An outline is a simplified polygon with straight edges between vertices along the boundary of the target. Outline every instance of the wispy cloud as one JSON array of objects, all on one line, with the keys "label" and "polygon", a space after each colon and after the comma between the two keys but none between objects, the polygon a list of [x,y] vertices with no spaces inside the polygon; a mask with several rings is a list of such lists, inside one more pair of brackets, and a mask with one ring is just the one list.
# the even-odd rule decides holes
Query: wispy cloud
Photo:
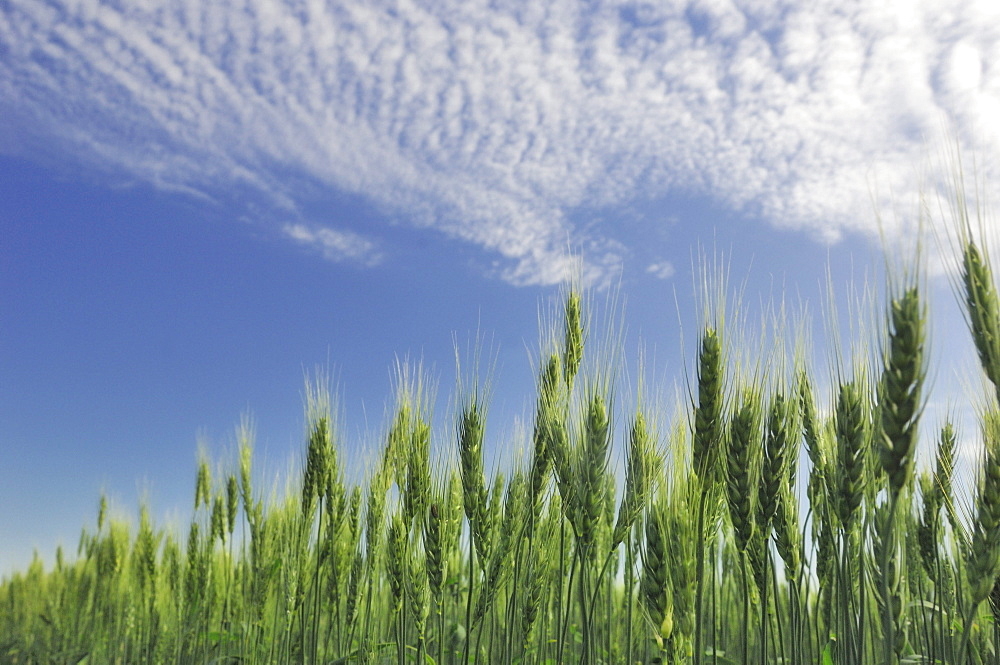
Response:
[{"label": "wispy cloud", "polygon": [[[11,0],[0,8],[0,150],[27,152],[53,141],[86,160],[161,184],[198,189],[234,185],[258,189],[288,211],[297,209],[301,192],[287,180],[290,174],[367,197],[380,207],[405,211],[407,220],[482,247],[498,257],[497,274],[515,283],[552,283],[572,264],[565,247],[583,243],[605,248],[591,263],[596,272],[619,263],[623,249],[615,227],[573,228],[571,212],[590,206],[610,207],[675,191],[708,195],[733,209],[831,241],[848,231],[873,232],[870,180],[897,202],[915,201],[928,149],[948,117],[960,142],[983,155],[1000,154],[1000,13],[992,0],[899,0],[861,4],[840,0],[813,3],[694,0],[685,3],[601,2],[502,3],[499,7],[462,0],[422,2],[223,0],[211,3],[158,0],[114,6],[94,0]],[[995,180],[1000,169],[986,162],[981,175]]]},{"label": "wispy cloud", "polygon": [[661,261],[648,265],[646,269],[647,273],[652,275],[657,278],[665,280],[668,279],[674,275],[676,271],[672,263],[668,261]]},{"label": "wispy cloud", "polygon": [[334,262],[341,262],[348,261],[367,266],[374,266],[380,264],[383,258],[375,243],[353,232],[323,227],[309,227],[303,224],[287,224],[282,227],[283,233],[292,240],[317,250],[327,259]]}]

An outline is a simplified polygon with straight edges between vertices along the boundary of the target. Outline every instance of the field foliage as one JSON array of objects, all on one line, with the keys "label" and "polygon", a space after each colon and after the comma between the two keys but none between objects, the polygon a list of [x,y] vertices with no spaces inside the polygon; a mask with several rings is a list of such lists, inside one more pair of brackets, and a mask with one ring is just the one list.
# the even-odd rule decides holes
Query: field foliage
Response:
[{"label": "field foliage", "polygon": [[[567,287],[556,323],[540,348],[527,461],[487,475],[484,461],[489,388],[473,370],[459,386],[450,433],[432,433],[426,378],[415,368],[404,368],[381,447],[360,483],[347,479],[337,418],[322,381],[307,388],[308,431],[300,474],[282,500],[267,500],[254,484],[252,423],[245,419],[237,429],[239,456],[223,474],[205,459],[196,468],[193,519],[184,534],[158,527],[145,507],[136,523],[110,518],[102,497],[95,523],[84,528],[74,558],[60,551],[51,570],[37,562],[0,583],[0,662],[24,664],[183,663],[222,665],[389,663],[896,663],[1000,663],[1000,306],[989,258],[968,232],[957,246],[960,294],[989,391],[982,399],[979,467],[967,511],[958,509],[952,480],[958,432],[945,422],[928,438],[919,420],[927,399],[926,290],[919,268],[894,271],[860,348],[836,354],[819,382],[796,340],[756,347],[733,335],[739,312],[726,312],[724,289],[705,287],[705,314],[691,345],[682,406],[668,414],[640,384],[625,386],[609,342],[591,338],[587,298]],[[919,445],[933,463],[918,473],[913,462]]]}]

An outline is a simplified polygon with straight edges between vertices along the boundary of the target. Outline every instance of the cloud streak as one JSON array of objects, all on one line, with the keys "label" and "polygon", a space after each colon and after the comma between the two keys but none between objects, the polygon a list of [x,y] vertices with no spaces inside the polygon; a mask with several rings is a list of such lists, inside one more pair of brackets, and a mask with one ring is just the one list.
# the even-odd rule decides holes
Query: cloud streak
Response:
[{"label": "cloud streak", "polygon": [[[304,181],[363,196],[408,222],[481,247],[497,257],[496,274],[515,284],[558,282],[572,263],[565,247],[586,245],[593,276],[605,274],[629,252],[616,227],[574,228],[572,212],[680,192],[711,196],[733,210],[828,240],[873,229],[869,179],[899,202],[915,201],[928,144],[949,116],[959,141],[983,154],[1000,154],[1000,14],[993,2],[895,1],[865,5],[841,0],[814,3],[733,1],[552,3],[417,2],[224,0],[212,3],[157,0],[121,5],[88,0],[14,0],[0,7],[0,115],[0,150],[24,153],[53,144],[87,162],[165,186],[205,191],[237,185],[261,192],[283,211],[301,207]],[[312,221],[278,228],[344,258],[338,241],[326,242]],[[378,229],[351,229],[351,243],[372,243]],[[1000,175],[993,164],[983,164],[985,179]]]},{"label": "cloud streak", "polygon": [[380,264],[383,258],[381,253],[373,242],[355,233],[325,227],[311,228],[303,224],[287,224],[281,228],[283,232],[289,239],[318,251],[327,259],[334,262],[341,262],[348,261],[371,267]]}]

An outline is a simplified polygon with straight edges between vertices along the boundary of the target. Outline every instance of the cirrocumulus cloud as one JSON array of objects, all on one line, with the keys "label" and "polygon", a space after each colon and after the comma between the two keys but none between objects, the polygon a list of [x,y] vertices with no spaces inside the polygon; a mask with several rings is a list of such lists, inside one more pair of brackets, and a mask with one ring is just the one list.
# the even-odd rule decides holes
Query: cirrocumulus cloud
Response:
[{"label": "cirrocumulus cloud", "polygon": [[[573,212],[591,207],[607,208],[677,192],[710,196],[734,211],[831,241],[846,232],[872,232],[870,176],[898,202],[920,191],[918,167],[947,118],[958,141],[984,154],[1000,154],[1000,14],[993,1],[895,0],[880,3],[705,0],[682,2],[533,2],[317,0],[256,0],[105,2],[94,0],[13,0],[0,6],[0,150],[27,154],[42,145],[158,185],[211,194],[212,188],[250,187],[287,212],[300,209],[304,180],[362,197],[412,223],[482,248],[497,258],[498,274],[515,284],[554,283],[574,264],[566,248],[582,241],[600,249],[591,266],[596,276],[629,252],[612,224],[574,229]],[[275,227],[297,241],[312,244],[330,258],[372,265],[381,260],[377,228],[329,229],[314,220],[287,220]],[[650,266],[655,275],[666,276],[665,266]],[[983,177],[1000,175],[985,163]]]}]

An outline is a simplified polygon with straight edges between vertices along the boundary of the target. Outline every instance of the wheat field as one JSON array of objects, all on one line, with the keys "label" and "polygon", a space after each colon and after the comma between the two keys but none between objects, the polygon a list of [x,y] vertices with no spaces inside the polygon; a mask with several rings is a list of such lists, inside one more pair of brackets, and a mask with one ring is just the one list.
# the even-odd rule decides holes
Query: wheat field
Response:
[{"label": "wheat field", "polygon": [[[927,400],[927,288],[918,262],[890,279],[860,352],[843,353],[827,376],[815,376],[798,343],[774,344],[762,355],[733,335],[738,315],[710,301],[693,344],[679,408],[665,409],[640,382],[625,387],[607,349],[617,342],[592,335],[588,297],[568,287],[540,351],[525,461],[487,475],[484,448],[489,418],[489,386],[474,373],[458,387],[450,431],[431,431],[427,381],[418,368],[404,368],[381,447],[360,482],[348,479],[334,400],[321,382],[307,386],[308,432],[300,474],[278,500],[254,485],[254,427],[245,417],[237,428],[239,457],[229,465],[202,460],[195,473],[194,514],[186,533],[156,526],[145,506],[136,523],[111,517],[101,496],[95,522],[83,528],[75,557],[59,551],[50,570],[39,561],[0,583],[0,662],[15,664],[141,664],[254,665],[380,663],[668,663],[723,664],[1000,663],[1000,301],[987,252],[966,233],[958,244],[959,292],[982,370],[995,393],[982,398],[980,463],[974,487],[956,488],[952,481],[959,432],[948,422],[923,438],[920,420]],[[915,469],[918,447],[933,461],[929,469]],[[958,488],[973,497],[965,511],[955,499]],[[817,395],[817,385],[832,385],[829,395]]]}]

